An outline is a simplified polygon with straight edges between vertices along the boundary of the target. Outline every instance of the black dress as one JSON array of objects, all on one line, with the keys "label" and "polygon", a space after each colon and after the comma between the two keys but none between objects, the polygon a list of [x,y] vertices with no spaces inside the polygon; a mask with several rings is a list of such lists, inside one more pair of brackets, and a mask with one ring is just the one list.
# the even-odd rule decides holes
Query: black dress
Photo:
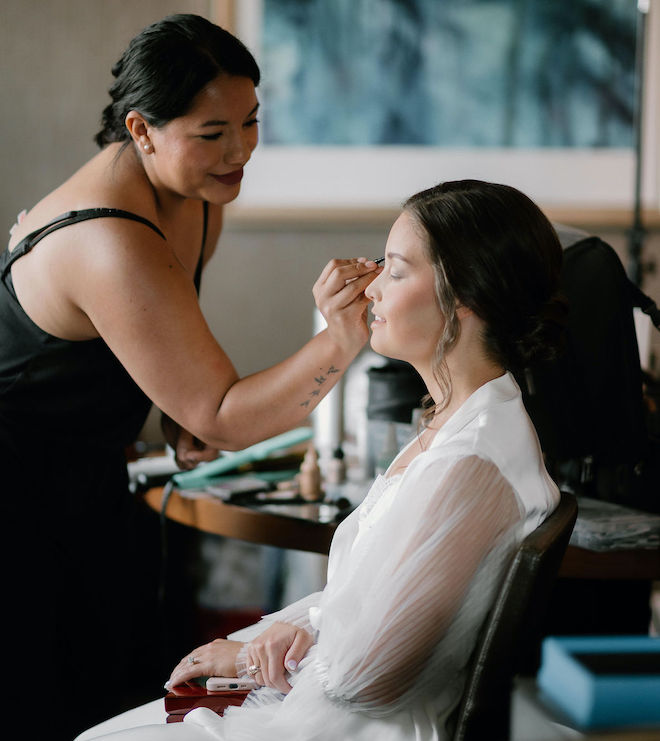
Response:
[{"label": "black dress", "polygon": [[[15,297],[10,267],[51,232],[87,219],[115,217],[140,221],[166,239],[156,226],[138,215],[115,209],[97,208],[68,213],[29,235],[11,252],[0,254],[0,488],[2,499],[3,586],[5,610],[5,711],[33,714],[50,739],[72,739],[76,733],[118,712],[140,696],[140,687],[149,698],[168,675],[158,661],[157,585],[159,552],[157,519],[129,492],[125,451],[143,426],[151,404],[102,339],[69,342],[46,333],[30,320]],[[201,253],[194,281],[199,289],[202,259]],[[207,207],[204,203],[204,240],[206,235]]]}]

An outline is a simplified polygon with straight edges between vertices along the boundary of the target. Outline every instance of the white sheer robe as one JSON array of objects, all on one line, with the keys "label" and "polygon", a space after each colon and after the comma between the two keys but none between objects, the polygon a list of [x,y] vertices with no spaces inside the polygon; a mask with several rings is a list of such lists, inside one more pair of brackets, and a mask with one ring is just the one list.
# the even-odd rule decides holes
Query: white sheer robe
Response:
[{"label": "white sheer robe", "polygon": [[445,724],[461,695],[466,664],[515,546],[557,506],[559,494],[544,468],[536,435],[526,414],[514,379],[508,374],[479,388],[441,429],[428,450],[415,458],[403,474],[390,478],[378,477],[361,506],[340,525],[332,543],[326,588],[231,636],[247,642],[275,620],[291,622],[309,629],[317,641],[290,680],[293,690],[286,696],[266,688],[253,692],[241,708],[230,708],[222,719],[205,708],[190,712],[182,724],[136,729],[120,738],[225,739],[235,741],[254,739],[399,741],[406,738],[426,741],[447,739]]}]

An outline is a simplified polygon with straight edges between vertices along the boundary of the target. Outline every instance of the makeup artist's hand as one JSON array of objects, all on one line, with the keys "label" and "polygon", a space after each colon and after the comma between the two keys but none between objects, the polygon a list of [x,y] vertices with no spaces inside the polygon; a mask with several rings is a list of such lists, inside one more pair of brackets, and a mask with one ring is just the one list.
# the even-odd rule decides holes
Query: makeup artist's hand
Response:
[{"label": "makeup artist's hand", "polygon": [[219,454],[219,450],[209,446],[194,436],[186,430],[180,429],[175,449],[175,459],[179,467],[184,470],[191,470],[201,463],[215,460]]},{"label": "makeup artist's hand", "polygon": [[382,270],[376,263],[365,258],[355,259],[333,259],[327,264],[313,288],[313,293],[317,306],[326,320],[330,336],[341,346],[349,350],[363,346],[368,339],[367,312],[369,301],[364,294],[364,290]]},{"label": "makeup artist's hand", "polygon": [[190,470],[194,468],[200,463],[215,460],[219,454],[219,450],[205,444],[186,430],[182,428],[170,418],[163,414],[161,421],[161,426],[167,442],[175,452],[175,461],[182,470]]}]

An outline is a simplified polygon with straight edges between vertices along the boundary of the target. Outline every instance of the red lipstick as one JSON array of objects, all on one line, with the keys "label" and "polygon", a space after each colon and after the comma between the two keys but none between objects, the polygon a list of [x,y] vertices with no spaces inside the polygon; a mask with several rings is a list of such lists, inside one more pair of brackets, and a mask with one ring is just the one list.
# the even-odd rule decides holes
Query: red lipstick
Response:
[{"label": "red lipstick", "polygon": [[243,174],[243,168],[241,168],[231,172],[224,175],[217,175],[213,174],[212,177],[221,183],[225,185],[233,185],[237,184],[242,180]]}]

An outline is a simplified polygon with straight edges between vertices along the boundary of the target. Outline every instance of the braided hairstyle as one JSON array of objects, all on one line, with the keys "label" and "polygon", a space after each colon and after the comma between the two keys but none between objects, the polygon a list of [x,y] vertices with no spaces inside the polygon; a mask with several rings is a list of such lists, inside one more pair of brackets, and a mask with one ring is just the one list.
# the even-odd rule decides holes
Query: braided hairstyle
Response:
[{"label": "braided hairstyle", "polygon": [[187,112],[194,98],[205,85],[222,73],[250,78],[256,87],[260,79],[259,68],[253,56],[239,40],[227,31],[203,18],[192,14],[174,14],[147,27],[134,38],[112,70],[115,81],[109,91],[112,101],[103,111],[101,129],[94,138],[100,148],[112,142],[130,143],[130,135],[125,125],[126,116],[130,110],[137,110],[152,126],[159,127]]},{"label": "braided hairstyle", "polygon": [[435,272],[436,295],[445,320],[444,333],[436,349],[435,372],[448,401],[451,387],[444,357],[458,339],[460,327],[456,314],[457,302],[470,309],[485,323],[484,344],[490,359],[512,372],[523,370],[533,363],[555,357],[562,348],[567,314],[567,304],[559,289],[562,249],[554,229],[547,218],[531,199],[513,187],[474,180],[462,180],[443,183],[415,195],[406,201],[404,208],[424,234],[427,251]]}]

